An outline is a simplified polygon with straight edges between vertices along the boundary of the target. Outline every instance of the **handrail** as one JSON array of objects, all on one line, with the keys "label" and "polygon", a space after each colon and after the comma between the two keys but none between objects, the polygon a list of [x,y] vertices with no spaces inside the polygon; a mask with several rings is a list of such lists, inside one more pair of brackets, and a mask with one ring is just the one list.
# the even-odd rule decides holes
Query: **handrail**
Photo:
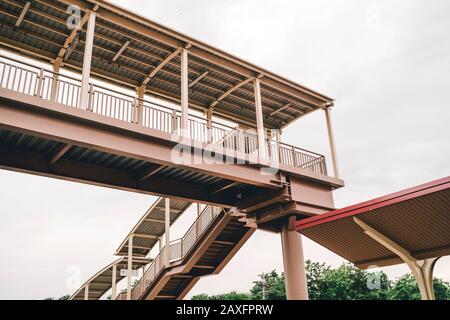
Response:
[{"label": "handrail", "polygon": [[[168,246],[166,245],[162,248],[153,261],[149,264],[147,269],[132,290],[132,298],[136,299],[140,297],[151,283],[156,279],[159,274],[163,269],[169,267],[161,260],[165,259],[166,250],[169,248],[169,263],[178,261],[184,258],[191,250],[199,239],[223,209],[222,208],[208,205],[202,211],[188,230],[183,237],[170,241]],[[171,248],[172,248],[174,244],[180,244],[180,256],[176,258],[170,259]],[[187,240],[189,236],[195,229],[195,238],[193,242],[189,243]],[[209,215],[209,220],[203,225],[204,220],[203,220],[208,213]],[[189,246],[186,251],[184,249],[184,245]],[[118,299],[120,300],[121,296],[119,295]],[[135,293],[139,291],[139,295]]]},{"label": "handrail", "polygon": [[[190,112],[189,117],[189,131],[191,140],[214,144],[234,152],[242,152],[251,156],[275,159],[281,164],[301,168],[326,175],[326,164],[324,155],[267,138],[268,154],[260,157],[257,136],[231,126],[214,121],[209,121]],[[169,133],[175,133],[181,121],[181,111],[177,109],[146,99],[141,99],[126,92],[122,92],[96,83],[90,83],[88,111],[153,129]],[[0,54],[0,86],[15,91],[53,101],[75,108],[80,108],[81,80],[64,74],[54,72],[46,68],[35,66],[30,63],[21,61]],[[318,161],[318,165],[311,165],[314,161]]]}]

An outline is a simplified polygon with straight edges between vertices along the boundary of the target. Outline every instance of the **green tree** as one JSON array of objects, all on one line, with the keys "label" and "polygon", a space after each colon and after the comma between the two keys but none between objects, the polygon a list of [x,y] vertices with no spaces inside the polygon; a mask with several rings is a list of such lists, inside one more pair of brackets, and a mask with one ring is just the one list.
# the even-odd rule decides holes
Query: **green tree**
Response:
[{"label": "green tree", "polygon": [[307,272],[309,280],[308,286],[314,288],[311,292],[311,299],[324,300],[383,300],[387,299],[387,295],[390,285],[386,274],[382,272],[372,273],[361,270],[348,263],[342,264],[339,268],[335,269],[321,265],[318,266],[313,263],[308,262],[312,271]]},{"label": "green tree", "polygon": [[214,295],[210,296],[206,294],[202,294],[198,295],[192,297],[192,300],[251,300],[251,296],[249,294],[245,293],[241,293],[234,291],[232,292],[218,295]]},{"label": "green tree", "polygon": [[252,299],[259,300],[265,299],[270,300],[286,300],[284,273],[278,274],[274,269],[272,272],[259,275],[260,280],[254,281],[254,285],[250,291]]},{"label": "green tree", "polygon": [[[420,291],[416,281],[412,274],[406,274],[400,278],[396,281],[391,289],[388,294],[388,298],[391,300],[420,300],[421,298]],[[440,279],[434,278],[433,283],[435,294],[437,300],[450,300],[450,284]]]}]

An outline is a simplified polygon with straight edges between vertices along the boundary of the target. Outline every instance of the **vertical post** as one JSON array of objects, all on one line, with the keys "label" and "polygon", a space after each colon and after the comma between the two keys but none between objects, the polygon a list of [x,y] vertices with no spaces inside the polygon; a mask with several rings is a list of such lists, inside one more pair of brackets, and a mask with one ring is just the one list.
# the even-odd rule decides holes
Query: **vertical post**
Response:
[{"label": "vertical post", "polygon": [[92,83],[89,84],[88,97],[88,106],[87,110],[92,111],[93,111],[94,103],[94,87]]},{"label": "vertical post", "polygon": [[212,110],[208,109],[206,113],[207,123],[207,143],[210,144],[211,144],[213,140],[212,123]]},{"label": "vertical post", "polygon": [[85,286],[84,296],[84,300],[89,300],[89,284]]},{"label": "vertical post", "polygon": [[169,198],[165,198],[165,249],[166,247],[165,254],[165,267],[169,266],[170,256],[170,200]]},{"label": "vertical post", "polygon": [[197,216],[195,228],[196,234],[196,240],[199,237],[200,233],[200,222],[198,218],[200,217],[201,211],[201,207],[200,203],[197,203]]},{"label": "vertical post", "polygon": [[332,122],[330,112],[330,107],[326,107],[324,110],[325,112],[327,128],[328,135],[330,148],[331,155],[332,159],[334,176],[335,178],[339,179],[340,177],[336,152],[336,148],[333,130]]},{"label": "vertical post", "polygon": [[172,133],[177,133],[178,128],[177,117],[177,111],[174,109],[172,113]]},{"label": "vertical post", "polygon": [[266,158],[266,147],[264,129],[263,117],[262,108],[261,89],[260,84],[260,79],[255,77],[254,81],[255,103],[256,112],[257,132],[258,147],[259,159]]},{"label": "vertical post", "polygon": [[282,226],[281,231],[281,235],[283,259],[286,287],[287,300],[308,300],[308,294],[306,274],[301,236],[295,229],[296,216],[291,216]]},{"label": "vertical post", "polygon": [[292,146],[291,153],[292,151],[292,157],[293,165],[294,167],[298,167],[299,166],[296,155],[296,151],[295,146]]},{"label": "vertical post", "polygon": [[131,235],[129,236],[128,245],[128,259],[127,282],[127,300],[131,300],[131,296],[132,276],[132,263],[133,243],[133,235]]},{"label": "vertical post", "polygon": [[185,137],[189,137],[188,132],[189,121],[188,118],[188,92],[189,88],[188,73],[188,49],[182,47],[181,54],[181,129],[181,134]]},{"label": "vertical post", "polygon": [[144,115],[143,108],[143,102],[145,91],[145,86],[141,86],[137,88],[137,98],[138,98],[136,106],[135,105],[137,117],[136,118],[136,123],[141,124],[143,124],[143,113]]},{"label": "vertical post", "polygon": [[62,63],[62,59],[61,58],[57,58],[54,63],[53,66],[53,74],[51,87],[50,100],[51,101],[55,102],[56,100],[57,95],[57,91],[59,76],[60,68]]},{"label": "vertical post", "polygon": [[116,300],[117,294],[117,266],[114,264],[112,268],[112,291],[111,300]]},{"label": "vertical post", "polygon": [[87,110],[88,109],[90,73],[92,56],[93,45],[95,28],[95,24],[96,14],[92,10],[89,14],[86,37],[85,48],[83,62],[82,76],[81,87],[80,108]]},{"label": "vertical post", "polygon": [[45,79],[44,78],[44,70],[45,69],[41,68],[38,77],[38,82],[37,84],[35,96],[42,98],[42,92],[43,84]]}]

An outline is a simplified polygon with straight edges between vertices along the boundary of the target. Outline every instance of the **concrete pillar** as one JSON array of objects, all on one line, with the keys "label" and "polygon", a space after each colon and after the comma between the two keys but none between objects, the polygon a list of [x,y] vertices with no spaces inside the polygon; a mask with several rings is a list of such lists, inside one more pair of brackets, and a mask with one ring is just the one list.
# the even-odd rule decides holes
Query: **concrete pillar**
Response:
[{"label": "concrete pillar", "polygon": [[117,266],[115,265],[113,265],[112,270],[112,289],[111,300],[115,300],[117,296]]},{"label": "concrete pillar", "polygon": [[336,147],[334,135],[333,130],[332,121],[331,119],[330,108],[328,107],[324,109],[326,118],[327,129],[329,141],[330,149],[331,156],[332,158],[334,177],[339,179],[340,177],[336,151]]},{"label": "concrete pillar", "polygon": [[131,300],[132,280],[132,268],[133,240],[133,235],[131,235],[129,236],[128,245],[128,257],[127,280],[127,300]]},{"label": "concrete pillar", "polygon": [[89,94],[89,90],[90,72],[91,66],[93,45],[95,28],[96,13],[91,11],[89,15],[86,38],[84,55],[83,62],[82,76],[81,87],[80,108],[88,110]]},{"label": "concrete pillar", "polygon": [[283,259],[285,278],[287,300],[308,300],[308,293],[305,267],[301,235],[295,230],[295,216],[291,216],[282,227],[281,232],[281,236]]},{"label": "concrete pillar", "polygon": [[181,54],[181,129],[181,134],[186,136],[184,137],[189,137],[189,130],[188,107],[188,92],[189,88],[188,71],[188,49],[182,47]]},{"label": "concrete pillar", "polygon": [[262,107],[262,100],[261,96],[260,79],[255,77],[254,81],[255,103],[255,107],[257,127],[257,136],[258,146],[259,158],[267,158],[265,137]]}]

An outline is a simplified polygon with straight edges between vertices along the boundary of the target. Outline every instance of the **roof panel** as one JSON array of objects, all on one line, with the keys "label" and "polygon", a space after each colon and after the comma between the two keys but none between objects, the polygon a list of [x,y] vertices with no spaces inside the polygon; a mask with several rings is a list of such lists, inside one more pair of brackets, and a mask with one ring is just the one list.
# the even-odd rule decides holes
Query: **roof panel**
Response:
[{"label": "roof panel", "polygon": [[[188,41],[192,46],[189,56],[189,77],[192,81],[207,70],[209,74],[195,86],[191,95],[192,108],[208,108],[211,102],[231,88],[234,84],[262,73],[262,99],[266,115],[270,114],[278,107],[290,102],[297,108],[305,103],[304,111],[312,110],[306,107],[311,104],[304,100],[315,101],[312,109],[317,110],[326,103],[332,103],[332,99],[297,84],[222,51],[135,14],[106,1],[81,1],[77,2],[83,9],[92,8],[92,2],[99,4],[92,66],[94,75],[108,81],[115,82],[114,75],[121,83],[131,87],[138,85],[150,71],[179,46]],[[19,52],[24,48],[31,57],[36,51],[40,60],[54,61],[69,32],[65,24],[67,18],[66,5],[58,1],[41,0],[33,2],[30,13],[25,18],[34,24],[26,22],[18,29],[14,28],[15,19],[7,15],[19,16],[20,8],[2,1],[0,19],[4,25],[1,29],[0,37],[15,43],[7,46],[2,43],[1,47]],[[253,89],[250,84],[233,93],[227,98],[226,103],[234,104],[235,108],[217,106],[215,115],[234,120],[245,125],[255,125],[256,119],[253,103]],[[179,83],[180,58],[176,57],[148,84],[148,92],[160,98],[172,101],[177,100],[180,94]],[[283,110],[268,117],[265,124],[270,128],[279,128],[293,121],[305,113]],[[80,43],[67,62],[65,67],[73,71],[79,72],[82,59],[84,44]],[[113,55],[126,40],[131,43],[115,64],[111,62]],[[242,104],[249,106],[248,110],[244,111],[236,107]],[[229,114],[220,113],[223,107]],[[84,40],[84,30],[80,39]]]}]

